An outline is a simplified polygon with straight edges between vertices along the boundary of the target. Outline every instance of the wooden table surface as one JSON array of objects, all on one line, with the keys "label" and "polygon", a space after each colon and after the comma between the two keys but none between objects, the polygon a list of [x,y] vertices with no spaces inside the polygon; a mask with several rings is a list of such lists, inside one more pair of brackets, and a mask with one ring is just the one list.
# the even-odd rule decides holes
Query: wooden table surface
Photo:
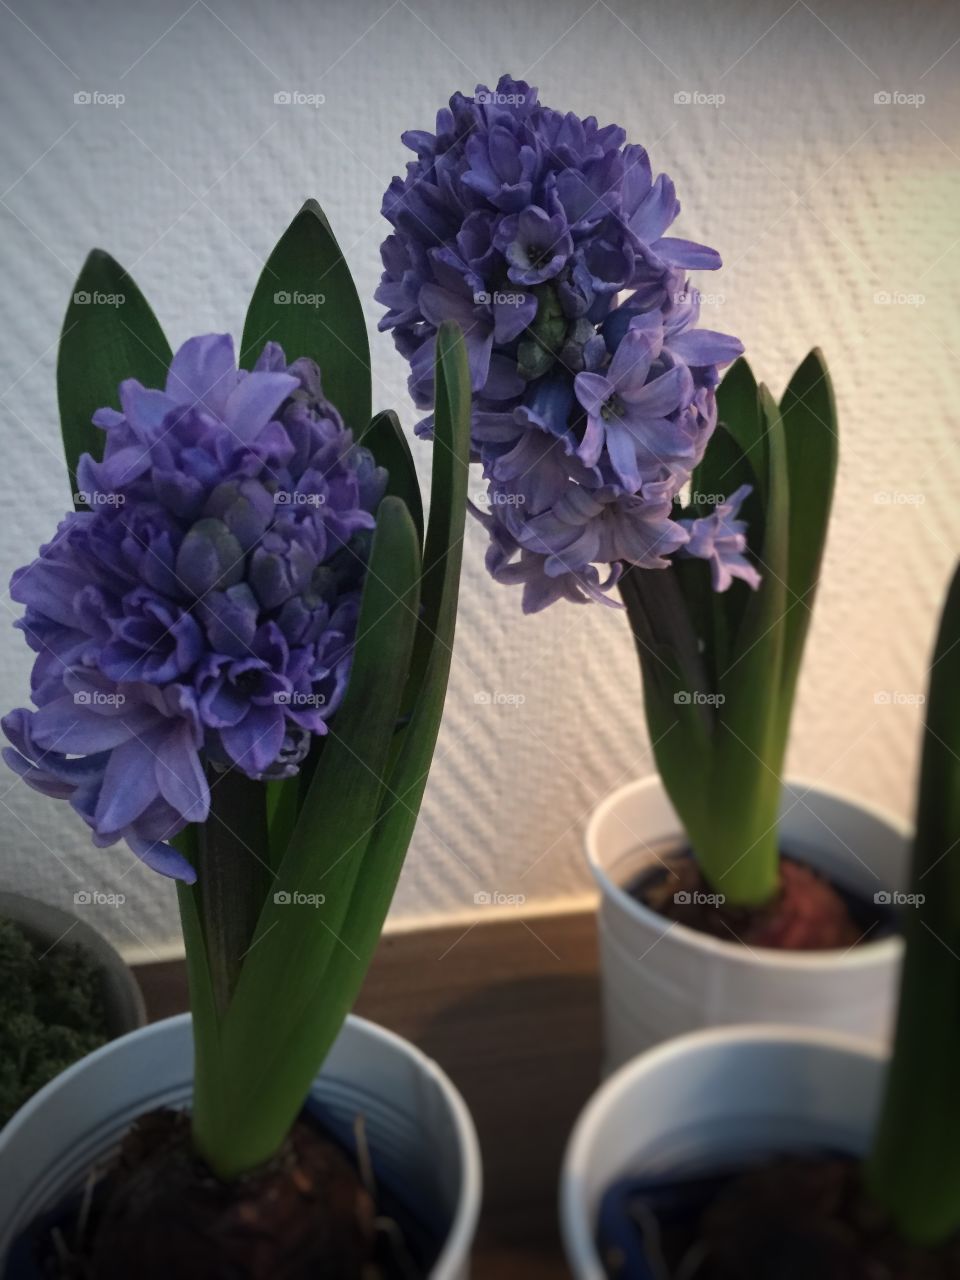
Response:
[{"label": "wooden table surface", "polygon": [[[400,933],[384,937],[356,1007],[358,1013],[409,1038],[447,1070],[470,1107],[479,1135],[484,1167],[484,1198],[472,1267],[473,1280],[552,1280],[570,1275],[563,1261],[556,1216],[559,1165],[572,1123],[599,1080],[600,1018],[594,914],[585,912]],[[151,1019],[169,1016],[188,1007],[183,962],[146,964],[136,969]]]}]

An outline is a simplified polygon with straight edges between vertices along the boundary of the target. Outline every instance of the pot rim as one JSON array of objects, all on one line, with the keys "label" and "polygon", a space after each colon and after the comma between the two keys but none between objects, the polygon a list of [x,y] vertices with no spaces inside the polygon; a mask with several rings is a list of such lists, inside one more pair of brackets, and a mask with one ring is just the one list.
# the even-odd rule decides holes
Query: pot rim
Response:
[{"label": "pot rim", "polygon": [[619,1068],[595,1090],[579,1114],[567,1142],[562,1161],[559,1191],[559,1213],[567,1258],[582,1263],[589,1260],[592,1270],[576,1274],[589,1276],[591,1280],[604,1280],[605,1275],[593,1242],[593,1229],[584,1203],[583,1172],[589,1165],[589,1151],[595,1129],[605,1116],[619,1107],[641,1077],[721,1044],[734,1046],[742,1053],[777,1045],[818,1046],[843,1056],[874,1062],[887,1060],[889,1052],[884,1046],[867,1038],[827,1029],[786,1024],[748,1024],[707,1028],[683,1034],[646,1050]]},{"label": "pot rim", "polygon": [[[774,969],[812,972],[857,969],[883,962],[892,962],[902,951],[902,938],[898,935],[857,944],[847,949],[836,948],[799,952],[735,943],[703,933],[679,922],[669,920],[640,902],[608,875],[597,854],[597,833],[601,823],[629,794],[656,789],[665,789],[658,773],[636,779],[619,787],[605,797],[592,811],[585,830],[584,839],[587,861],[602,895],[611,899],[637,921],[658,935],[653,947],[670,933],[678,943],[731,963]],[[811,792],[859,809],[907,840],[913,837],[908,823],[883,809],[828,787],[796,777],[789,777],[784,784]]]},{"label": "pot rim", "polygon": [[10,890],[0,890],[0,919],[7,919],[16,925],[29,937],[42,938],[54,946],[62,942],[81,948],[94,959],[100,970],[105,984],[107,1031],[112,1040],[146,1026],[147,1016],[143,995],[131,967],[112,943],[91,924],[69,911],[26,894]]},{"label": "pot rim", "polygon": [[[408,1039],[358,1015],[348,1013],[345,1024],[377,1044],[391,1046],[413,1061],[422,1073],[437,1085],[451,1116],[459,1150],[461,1185],[456,1208],[440,1254],[430,1274],[430,1280],[450,1280],[461,1273],[460,1267],[469,1256],[480,1213],[482,1190],[482,1166],[478,1138],[471,1114],[462,1096],[444,1069]],[[40,1111],[65,1080],[73,1078],[108,1056],[133,1037],[150,1038],[163,1035],[175,1027],[179,1028],[192,1019],[190,1013],[183,1013],[148,1024],[102,1046],[70,1066],[31,1097],[9,1122],[7,1129]],[[3,1146],[4,1129],[0,1134],[0,1154]]]}]

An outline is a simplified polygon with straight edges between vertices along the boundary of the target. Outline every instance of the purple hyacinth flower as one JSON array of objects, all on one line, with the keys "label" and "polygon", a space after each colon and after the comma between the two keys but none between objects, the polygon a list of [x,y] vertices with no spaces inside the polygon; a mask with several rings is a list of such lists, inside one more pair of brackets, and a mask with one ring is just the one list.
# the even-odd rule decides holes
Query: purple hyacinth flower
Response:
[{"label": "purple hyacinth flower", "polygon": [[[716,427],[718,371],[743,351],[737,339],[698,328],[700,298],[685,273],[721,265],[715,250],[668,234],[681,209],[671,178],[654,174],[645,148],[627,142],[623,128],[544,106],[531,86],[504,75],[494,91],[479,85],[473,97],[456,92],[438,114],[434,133],[418,129],[402,136],[417,157],[385,192],[382,209],[393,229],[381,248],[384,271],[376,296],[388,309],[381,322],[410,366],[410,393],[424,415],[416,434],[431,438],[436,334],[443,319],[456,319],[465,332],[472,386],[471,457],[485,468],[487,499],[470,508],[491,537],[488,567],[498,581],[522,584],[524,609],[537,610],[558,599],[606,601],[624,562],[661,568],[688,542],[689,532],[675,517],[677,497],[691,478]],[[524,299],[512,314],[503,304],[511,287]]]},{"label": "purple hyacinth flower", "polygon": [[630,329],[618,348],[605,374],[584,372],[577,375],[575,382],[576,396],[587,413],[587,425],[579,451],[580,460],[587,466],[596,466],[605,448],[613,468],[624,488],[631,493],[638,491],[642,482],[641,457],[649,457],[665,463],[675,450],[675,428],[668,419],[685,401],[692,389],[692,380],[685,366],[677,365],[648,380],[652,365],[661,348],[662,335],[658,324]]},{"label": "purple hyacinth flower", "polygon": [[509,212],[526,208],[530,202],[533,184],[539,164],[539,157],[536,149],[506,126],[497,124],[484,133],[476,133],[467,139],[466,152],[470,167],[463,177],[464,185],[486,198],[497,208]]},{"label": "purple hyacinth flower", "polygon": [[563,212],[548,214],[545,210],[536,206],[530,206],[517,215],[510,215],[501,221],[494,242],[506,257],[509,279],[520,285],[537,285],[557,275],[565,265],[573,250],[573,242]]},{"label": "purple hyacinth flower", "polygon": [[713,589],[719,592],[728,590],[735,578],[743,579],[753,590],[759,587],[762,576],[746,557],[747,545],[745,522],[736,518],[742,503],[752,491],[752,485],[742,485],[707,516],[678,522],[689,532],[689,540],[682,549],[684,555],[707,560],[710,564]]},{"label": "purple hyacinth flower", "polygon": [[175,355],[162,390],[127,380],[119,389],[120,410],[100,409],[93,418],[105,433],[103,458],[81,457],[77,473],[90,510],[68,515],[34,562],[13,574],[11,596],[26,607],[20,626],[36,655],[31,681],[34,710],[17,709],[2,720],[10,745],[3,758],[28,785],[69,802],[102,847],[124,839],[137,856],[160,873],[192,882],[195,871],[170,842],[187,824],[206,821],[210,799],[207,768],[236,768],[251,778],[291,776],[341,701],[349,672],[367,551],[360,535],[372,529],[387,475],[354,440],[323,394],[319,372],[309,359],[288,364],[280,347],[268,343],[252,371],[238,370],[230,337],[213,335],[189,340]]}]

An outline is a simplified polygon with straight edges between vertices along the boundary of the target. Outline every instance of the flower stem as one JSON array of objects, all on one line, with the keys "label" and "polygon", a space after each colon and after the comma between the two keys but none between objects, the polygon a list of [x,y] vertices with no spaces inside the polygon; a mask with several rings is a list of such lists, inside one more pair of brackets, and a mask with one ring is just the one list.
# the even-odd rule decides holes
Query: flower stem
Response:
[{"label": "flower stem", "polygon": [[197,868],[201,918],[217,1015],[223,1017],[235,988],[244,957],[250,946],[273,875],[269,863],[268,833],[264,785],[232,769],[210,777],[211,808],[208,821],[199,831]]}]

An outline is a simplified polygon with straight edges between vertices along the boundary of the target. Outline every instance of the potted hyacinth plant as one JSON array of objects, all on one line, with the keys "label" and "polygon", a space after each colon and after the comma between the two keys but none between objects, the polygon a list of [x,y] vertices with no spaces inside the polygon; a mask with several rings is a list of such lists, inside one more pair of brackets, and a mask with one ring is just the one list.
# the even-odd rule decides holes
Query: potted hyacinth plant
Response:
[{"label": "potted hyacinth plant", "polygon": [[521,587],[523,609],[535,613],[562,600],[620,608],[631,628],[641,667],[649,735],[660,776],[626,785],[599,807],[588,826],[588,854],[602,891],[601,938],[610,1065],[663,1036],[705,1023],[788,1018],[878,1031],[889,1016],[898,943],[873,896],[894,890],[906,853],[899,824],[818,787],[782,786],[791,714],[821,561],[836,469],[837,427],[829,374],[817,350],[802,361],[779,403],[755,380],[737,339],[699,327],[699,295],[687,273],[721,266],[716,250],[667,234],[679,211],[674,184],[620,128],[542,106],[531,86],[503,76],[496,88],[454,95],[431,131],[402,135],[416,157],[386,191],[382,210],[394,229],[382,245],[381,322],[410,364],[410,393],[425,416],[418,434],[434,435],[433,347],[440,325],[455,320],[465,333],[473,400],[471,452],[488,483],[485,510],[471,508],[490,536],[486,567],[498,582]]},{"label": "potted hyacinth plant", "polygon": [[779,1280],[816,1275],[833,1280],[954,1280],[960,1273],[960,1114],[955,1090],[960,1064],[960,961],[960,568],[946,598],[930,671],[910,884],[905,913],[905,955],[892,1056],[875,1043],[813,1028],[720,1028],[687,1035],[642,1054],[604,1084],[579,1118],[564,1159],[560,1210],[567,1255],[576,1280]]},{"label": "potted hyacinth plant", "polygon": [[465,1107],[445,1075],[407,1042],[348,1014],[376,945],[419,810],[442,712],[454,632],[467,478],[469,391],[461,336],[445,325],[436,340],[436,449],[428,527],[409,450],[393,412],[371,416],[371,375],[363,312],[346,263],[319,206],[308,201],[270,255],[249,305],[238,358],[229,334],[191,338],[174,353],[135,282],[106,253],[93,252],[81,273],[60,339],[58,385],[65,453],[77,508],[10,586],[25,611],[20,626],[35,653],[29,708],[6,715],[7,763],[37,792],[67,800],[102,847],[121,841],[152,870],[177,880],[193,1013],[133,1033],[83,1060],[36,1096],[0,1136],[0,1251],[8,1276],[163,1277],[462,1276],[478,1211],[479,1167],[475,1136]]}]

